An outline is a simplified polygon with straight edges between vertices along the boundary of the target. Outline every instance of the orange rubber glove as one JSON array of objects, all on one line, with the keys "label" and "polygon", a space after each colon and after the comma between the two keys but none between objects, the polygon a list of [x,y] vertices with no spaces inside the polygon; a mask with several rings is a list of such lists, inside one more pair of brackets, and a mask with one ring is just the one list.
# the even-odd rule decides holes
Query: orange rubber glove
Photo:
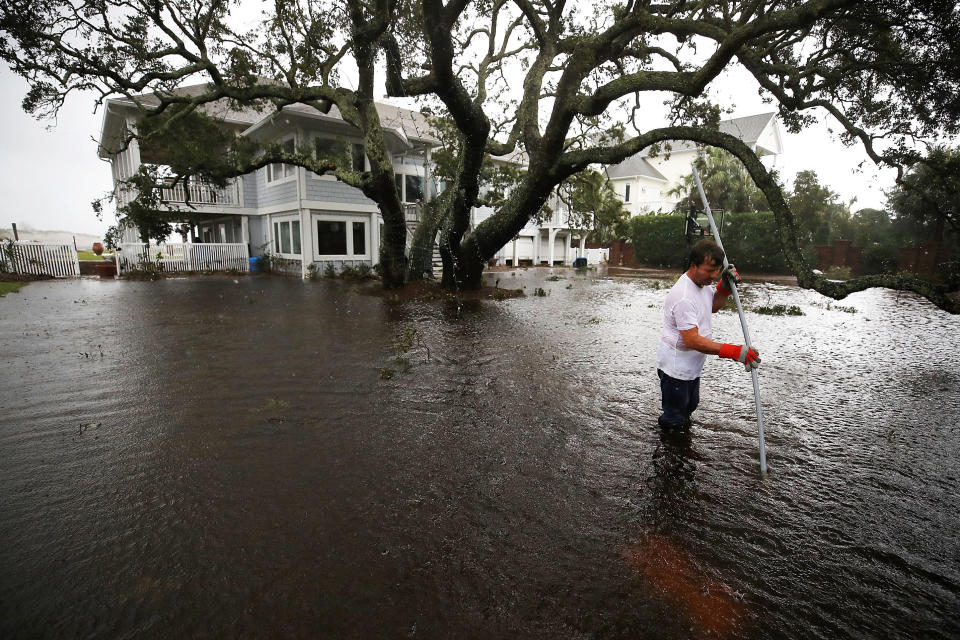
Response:
[{"label": "orange rubber glove", "polygon": [[732,359],[744,364],[746,372],[758,368],[761,361],[759,357],[759,353],[754,349],[739,345],[729,344],[722,344],[718,354],[720,358]]}]

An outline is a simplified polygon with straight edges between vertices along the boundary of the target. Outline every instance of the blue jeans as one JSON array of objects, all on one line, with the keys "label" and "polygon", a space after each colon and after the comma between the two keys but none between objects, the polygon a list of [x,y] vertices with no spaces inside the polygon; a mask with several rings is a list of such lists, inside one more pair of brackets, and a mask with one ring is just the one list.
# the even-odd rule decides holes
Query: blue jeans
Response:
[{"label": "blue jeans", "polygon": [[671,428],[681,428],[689,425],[691,413],[698,407],[699,399],[700,377],[693,380],[682,380],[671,377],[658,369],[657,373],[660,380],[663,413],[658,420],[659,426]]}]

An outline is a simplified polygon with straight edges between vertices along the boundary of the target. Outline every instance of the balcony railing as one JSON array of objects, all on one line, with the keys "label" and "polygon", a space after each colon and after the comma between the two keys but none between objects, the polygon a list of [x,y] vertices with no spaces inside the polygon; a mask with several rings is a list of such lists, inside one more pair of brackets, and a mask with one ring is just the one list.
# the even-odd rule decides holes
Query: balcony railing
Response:
[{"label": "balcony railing", "polygon": [[171,182],[166,186],[162,187],[161,196],[165,202],[174,203],[183,203],[188,202],[195,205],[211,204],[221,206],[239,206],[240,202],[239,193],[239,181],[233,180],[225,188],[220,188],[202,180],[191,180],[187,183],[179,182],[175,184]]},{"label": "balcony railing", "polygon": [[404,203],[405,222],[419,222],[421,214],[421,205],[418,203]]}]

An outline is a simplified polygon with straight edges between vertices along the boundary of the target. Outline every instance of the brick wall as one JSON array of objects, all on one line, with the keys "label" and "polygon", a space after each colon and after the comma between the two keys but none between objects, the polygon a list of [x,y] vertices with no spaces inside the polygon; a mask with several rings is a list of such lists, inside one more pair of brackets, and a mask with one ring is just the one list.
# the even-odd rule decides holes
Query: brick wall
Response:
[{"label": "brick wall", "polygon": [[608,265],[612,267],[622,266],[623,267],[636,268],[640,266],[636,261],[633,251],[632,244],[624,240],[617,240],[611,243]]}]

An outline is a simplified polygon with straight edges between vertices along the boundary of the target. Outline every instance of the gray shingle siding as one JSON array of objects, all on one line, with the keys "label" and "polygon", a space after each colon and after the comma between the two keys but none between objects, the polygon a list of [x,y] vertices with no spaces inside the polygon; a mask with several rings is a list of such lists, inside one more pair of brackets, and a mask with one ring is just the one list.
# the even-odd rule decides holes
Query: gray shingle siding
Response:
[{"label": "gray shingle siding", "polygon": [[242,175],[243,194],[244,206],[248,208],[256,208],[258,204],[257,177],[256,173]]},{"label": "gray shingle siding", "polygon": [[319,179],[308,174],[306,185],[306,200],[363,205],[371,205],[376,204],[364,195],[360,190],[335,180]]},{"label": "gray shingle siding", "polygon": [[262,208],[282,204],[295,203],[297,200],[297,191],[298,181],[295,179],[278,184],[266,185],[266,173],[264,169],[256,171],[257,179],[257,207]]}]

